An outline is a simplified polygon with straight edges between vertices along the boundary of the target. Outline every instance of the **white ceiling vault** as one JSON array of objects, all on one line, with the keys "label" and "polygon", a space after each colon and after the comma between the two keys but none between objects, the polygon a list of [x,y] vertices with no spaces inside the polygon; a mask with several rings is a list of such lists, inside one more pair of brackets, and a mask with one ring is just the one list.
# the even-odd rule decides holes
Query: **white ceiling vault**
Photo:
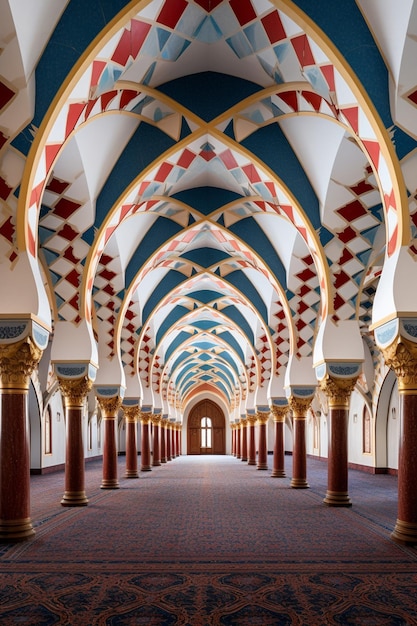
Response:
[{"label": "white ceiling vault", "polygon": [[283,375],[290,354],[311,356],[319,322],[329,315],[335,322],[358,319],[363,336],[372,342],[369,330],[373,300],[385,258],[405,244],[416,255],[417,194],[417,83],[416,62],[417,10],[414,0],[379,0],[320,0],[161,0],[125,2],[121,0],[0,0],[0,253],[3,263],[12,265],[21,249],[41,264],[54,326],[63,320],[77,327],[84,319],[91,325],[99,345],[100,370],[120,359],[127,381],[139,378],[142,403],[165,411],[182,410],[191,399],[204,392],[218,395],[231,412],[267,404],[269,380]]}]

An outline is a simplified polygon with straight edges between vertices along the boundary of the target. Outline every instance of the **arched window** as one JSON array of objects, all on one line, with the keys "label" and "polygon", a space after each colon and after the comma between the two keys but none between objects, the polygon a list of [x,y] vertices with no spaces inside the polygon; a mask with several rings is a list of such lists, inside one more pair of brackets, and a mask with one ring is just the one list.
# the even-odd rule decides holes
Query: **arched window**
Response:
[{"label": "arched window", "polygon": [[212,448],[212,423],[211,419],[207,417],[203,417],[201,420],[201,448]]},{"label": "arched window", "polygon": [[45,454],[52,454],[52,415],[50,406],[48,406],[45,415],[44,443]]},{"label": "arched window", "polygon": [[364,406],[363,413],[363,453],[369,454],[372,452],[371,437],[371,416],[367,406]]}]

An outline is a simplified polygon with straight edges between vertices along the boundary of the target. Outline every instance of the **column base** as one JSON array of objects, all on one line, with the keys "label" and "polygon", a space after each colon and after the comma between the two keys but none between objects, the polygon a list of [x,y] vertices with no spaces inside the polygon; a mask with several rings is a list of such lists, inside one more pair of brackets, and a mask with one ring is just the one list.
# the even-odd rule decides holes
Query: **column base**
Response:
[{"label": "column base", "polygon": [[352,502],[347,492],[339,492],[331,491],[327,490],[326,495],[323,501],[324,504],[331,507],[352,507]]},{"label": "column base", "polygon": [[300,489],[309,488],[309,485],[306,479],[302,478],[292,478],[290,483],[290,487]]},{"label": "column base", "polygon": [[272,474],[271,472],[271,477],[286,477],[286,473],[285,470],[279,469],[273,469]]},{"label": "column base", "polygon": [[151,471],[152,469],[151,465],[146,465],[148,466],[141,466],[140,471]]},{"label": "column base", "polygon": [[85,506],[88,504],[88,500],[86,496],[85,491],[66,491],[61,501],[61,505],[70,507],[73,506]]},{"label": "column base", "polygon": [[250,460],[252,459],[248,460],[248,465],[254,466],[255,464],[256,466],[256,461],[254,460]]},{"label": "column base", "polygon": [[242,457],[241,460],[243,462],[247,462],[248,461],[247,457],[245,458],[246,457]]},{"label": "column base", "polygon": [[0,542],[16,542],[25,541],[31,538],[36,534],[32,526],[31,518],[22,518],[24,519],[12,520],[0,520]]},{"label": "column base", "polygon": [[163,459],[161,459],[161,464],[163,464],[167,463],[167,459],[165,458]]},{"label": "column base", "polygon": [[100,488],[103,489],[116,489],[120,488],[119,480],[115,479],[103,479]]},{"label": "column base", "polygon": [[395,527],[391,535],[391,539],[395,542],[402,545],[417,545],[417,523],[405,522],[397,519]]},{"label": "column base", "polygon": [[126,470],[124,476],[124,478],[130,479],[131,478],[139,478],[139,474],[137,470],[131,469],[133,470]]},{"label": "column base", "polygon": [[161,462],[157,461],[155,462],[153,462],[152,465],[154,467],[160,466],[161,464]]},{"label": "column base", "polygon": [[267,463],[262,463],[257,465],[257,470],[267,470],[269,469]]}]

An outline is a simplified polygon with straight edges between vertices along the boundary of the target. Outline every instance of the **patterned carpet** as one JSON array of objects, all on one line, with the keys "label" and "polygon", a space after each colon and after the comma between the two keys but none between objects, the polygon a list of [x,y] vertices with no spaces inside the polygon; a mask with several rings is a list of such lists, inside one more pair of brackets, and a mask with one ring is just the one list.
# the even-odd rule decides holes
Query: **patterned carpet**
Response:
[{"label": "patterned carpet", "polygon": [[[32,477],[32,516],[37,535],[28,543],[0,546],[0,625],[19,624],[38,626],[57,624],[74,626],[117,625],[200,626],[223,625],[297,625],[319,626],[330,624],[366,626],[417,624],[417,549],[398,546],[388,538],[396,520],[396,477],[385,475],[374,476],[351,470],[349,474],[350,494],[354,504],[351,509],[333,509],[322,504],[327,482],[326,463],[308,460],[309,490],[290,489],[291,460],[289,456],[286,479],[271,479],[270,472],[260,471],[232,457],[182,457],[140,475],[138,480],[120,478],[120,490],[100,491],[101,464],[97,461],[86,465],[87,508],[64,508],[59,505],[65,483],[63,473]],[[123,477],[124,457],[119,458],[119,476]]]}]

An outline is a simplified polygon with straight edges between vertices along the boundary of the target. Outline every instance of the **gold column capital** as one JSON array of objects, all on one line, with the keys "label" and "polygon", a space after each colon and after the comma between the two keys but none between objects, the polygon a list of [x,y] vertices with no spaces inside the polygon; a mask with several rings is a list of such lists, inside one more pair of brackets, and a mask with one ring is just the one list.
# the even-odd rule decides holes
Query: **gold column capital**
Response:
[{"label": "gold column capital", "polygon": [[149,412],[147,412],[139,411],[139,418],[142,424],[148,424],[151,422],[151,418],[152,414]]},{"label": "gold column capital", "polygon": [[264,425],[262,424],[267,424],[268,421],[270,416],[270,412],[264,412],[258,411],[256,414],[256,420],[259,424]]},{"label": "gold column capital", "polygon": [[160,414],[151,414],[151,420],[153,424],[158,425],[159,425],[162,419],[162,415]]},{"label": "gold column capital", "polygon": [[31,374],[37,366],[43,354],[43,350],[38,347],[29,335],[16,343],[0,344],[0,367],[1,385],[3,390],[11,389],[25,391],[29,389]]},{"label": "gold column capital", "polygon": [[285,405],[272,405],[271,408],[271,412],[273,416],[273,421],[276,422],[285,422],[285,418],[289,410],[289,405],[287,404]]},{"label": "gold column capital", "polygon": [[328,404],[330,408],[341,408],[345,409],[349,407],[350,396],[358,379],[358,375],[350,378],[339,378],[326,374],[324,378],[319,383],[320,388],[325,394],[328,400]]},{"label": "gold column capital", "polygon": [[292,395],[288,399],[288,403],[293,413],[293,417],[299,419],[306,419],[307,412],[311,404],[312,398],[310,397],[305,398]]},{"label": "gold column capital", "polygon": [[381,349],[386,365],[394,370],[398,380],[398,387],[400,392],[413,391],[417,392],[417,344],[399,335],[396,339],[388,346]]},{"label": "gold column capital", "polygon": [[135,423],[139,418],[140,411],[139,406],[131,405],[123,405],[122,403],[122,408],[123,410],[126,423]]},{"label": "gold column capital", "polygon": [[58,380],[61,392],[64,398],[66,407],[82,407],[85,399],[92,387],[93,382],[87,375],[80,378],[64,378],[58,377]]},{"label": "gold column capital", "polygon": [[249,425],[253,426],[256,424],[258,417],[257,419],[257,415],[253,414],[249,414],[248,416],[247,414],[247,420],[249,424]]},{"label": "gold column capital", "polygon": [[103,418],[113,418],[117,417],[117,414],[122,405],[122,398],[118,395],[114,396],[108,397],[97,396],[97,400],[101,409]]}]

